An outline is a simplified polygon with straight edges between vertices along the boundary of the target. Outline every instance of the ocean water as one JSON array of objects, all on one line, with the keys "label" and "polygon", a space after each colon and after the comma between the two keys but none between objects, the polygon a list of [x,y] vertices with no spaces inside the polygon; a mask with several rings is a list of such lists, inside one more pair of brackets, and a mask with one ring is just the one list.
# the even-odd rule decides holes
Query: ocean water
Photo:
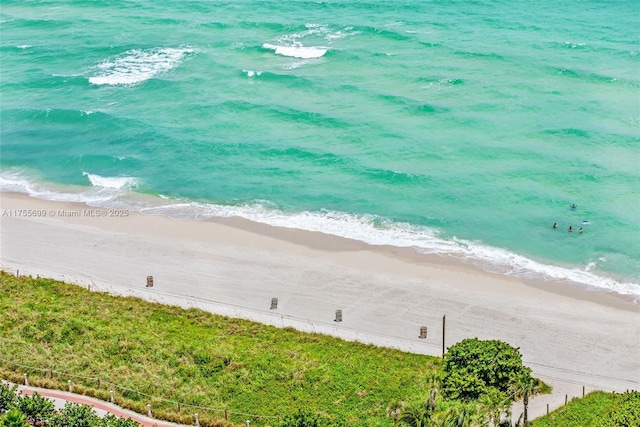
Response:
[{"label": "ocean water", "polygon": [[[403,0],[375,1],[86,1],[3,0],[0,15],[1,189],[26,193],[45,199],[83,201],[96,206],[117,206],[181,219],[236,215],[270,224],[325,232],[371,243],[414,247],[416,251],[454,256],[494,272],[608,290],[640,298],[640,56],[638,3],[632,0],[444,1]],[[567,233],[568,226],[585,231]]]}]

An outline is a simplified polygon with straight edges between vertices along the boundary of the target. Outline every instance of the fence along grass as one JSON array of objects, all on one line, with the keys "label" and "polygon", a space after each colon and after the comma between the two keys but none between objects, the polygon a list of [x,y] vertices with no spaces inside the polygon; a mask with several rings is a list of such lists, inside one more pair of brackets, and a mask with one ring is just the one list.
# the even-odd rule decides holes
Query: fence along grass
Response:
[{"label": "fence along grass", "polygon": [[28,372],[31,383],[66,390],[70,378],[74,384],[74,391],[109,400],[109,390],[114,389],[121,405],[146,415],[146,404],[152,404],[155,417],[191,424],[194,411],[200,413],[200,425],[241,424],[252,414],[252,425],[275,425],[278,418],[294,412],[299,408],[325,416],[331,420],[351,424],[389,424],[385,409],[392,400],[411,400],[428,394],[426,379],[438,366],[440,359],[356,343],[316,334],[301,333],[291,329],[281,329],[244,320],[227,318],[194,309],[185,309],[89,291],[80,287],[44,278],[16,277],[3,272],[0,276],[0,310],[6,314],[1,327],[0,368],[5,378],[20,382],[26,368],[14,364],[33,367]]}]

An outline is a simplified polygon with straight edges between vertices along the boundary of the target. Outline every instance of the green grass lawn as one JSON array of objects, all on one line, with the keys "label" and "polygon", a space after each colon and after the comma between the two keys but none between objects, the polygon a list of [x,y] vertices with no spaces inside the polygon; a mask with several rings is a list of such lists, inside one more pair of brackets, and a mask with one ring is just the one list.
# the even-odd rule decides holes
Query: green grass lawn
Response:
[{"label": "green grass lawn", "polygon": [[533,427],[554,427],[558,426],[569,427],[635,427],[640,426],[640,392],[636,391],[621,394],[598,391],[587,394],[585,398],[572,400],[568,405],[564,406],[545,416],[533,421]]},{"label": "green grass lawn", "polygon": [[[265,417],[281,417],[295,412],[298,408],[319,414],[346,425],[392,425],[386,414],[387,405],[394,400],[409,400],[428,395],[426,379],[440,364],[441,359],[340,340],[326,336],[276,328],[248,321],[226,318],[194,309],[185,309],[89,291],[80,287],[48,279],[23,277],[17,278],[2,271],[0,275],[0,311],[2,315],[0,338],[0,376],[20,383],[27,372],[31,384],[66,389],[68,379],[73,380],[74,390],[109,400],[109,389],[115,389],[118,403],[145,413],[147,403],[151,403],[155,415],[191,424],[193,412],[199,412],[202,425],[224,425],[224,412],[226,408],[230,423],[238,424],[250,418],[253,425],[274,425],[277,418],[263,418],[240,414],[253,414]],[[183,406],[185,404],[219,409],[215,411]],[[76,375],[71,377],[57,372]]]}]

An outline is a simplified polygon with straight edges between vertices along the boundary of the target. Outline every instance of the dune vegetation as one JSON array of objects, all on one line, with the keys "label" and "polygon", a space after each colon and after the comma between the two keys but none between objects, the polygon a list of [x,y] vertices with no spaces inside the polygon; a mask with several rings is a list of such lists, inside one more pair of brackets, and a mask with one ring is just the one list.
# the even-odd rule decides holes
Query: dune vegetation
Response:
[{"label": "dune vegetation", "polygon": [[[547,385],[532,377],[518,350],[502,342],[467,339],[450,347],[444,359],[346,341],[332,337],[277,328],[243,320],[228,318],[197,310],[158,304],[132,298],[118,297],[45,278],[18,277],[0,271],[0,337],[0,378],[23,384],[26,375],[30,385],[73,391],[110,401],[112,394],[116,404],[146,414],[149,403],[156,418],[192,425],[197,412],[201,426],[245,425],[247,419],[255,426],[381,426],[512,425],[507,411],[512,401],[521,401],[550,390]],[[640,394],[636,391],[623,394],[595,392],[532,422],[532,426],[609,426],[640,425]]]},{"label": "dune vegetation", "polygon": [[574,399],[566,405],[533,422],[533,427],[552,427],[556,426],[571,427],[625,427],[640,426],[640,391],[631,391],[624,393],[611,393],[596,391],[589,394],[581,399]]},{"label": "dune vegetation", "polygon": [[388,425],[387,408],[390,401],[410,401],[428,395],[428,379],[439,370],[440,359],[432,357],[340,340],[332,337],[277,328],[248,321],[222,317],[194,309],[186,309],[89,291],[81,287],[43,278],[15,277],[3,272],[0,276],[0,311],[4,314],[0,329],[0,377],[21,383],[25,372],[31,384],[51,388],[66,389],[71,379],[74,391],[108,400],[113,389],[116,403],[144,414],[148,403],[152,405],[154,416],[192,424],[194,413],[199,413],[201,425],[237,423],[250,419],[253,425],[275,425],[279,420],[301,408],[335,422],[350,425]]}]

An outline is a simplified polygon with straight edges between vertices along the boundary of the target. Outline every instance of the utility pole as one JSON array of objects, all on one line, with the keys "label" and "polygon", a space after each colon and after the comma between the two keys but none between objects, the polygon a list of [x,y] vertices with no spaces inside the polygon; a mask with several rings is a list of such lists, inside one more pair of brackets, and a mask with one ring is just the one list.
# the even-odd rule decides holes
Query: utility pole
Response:
[{"label": "utility pole", "polygon": [[443,315],[442,324],[442,356],[444,359],[445,351],[445,331],[446,319],[446,315]]}]

